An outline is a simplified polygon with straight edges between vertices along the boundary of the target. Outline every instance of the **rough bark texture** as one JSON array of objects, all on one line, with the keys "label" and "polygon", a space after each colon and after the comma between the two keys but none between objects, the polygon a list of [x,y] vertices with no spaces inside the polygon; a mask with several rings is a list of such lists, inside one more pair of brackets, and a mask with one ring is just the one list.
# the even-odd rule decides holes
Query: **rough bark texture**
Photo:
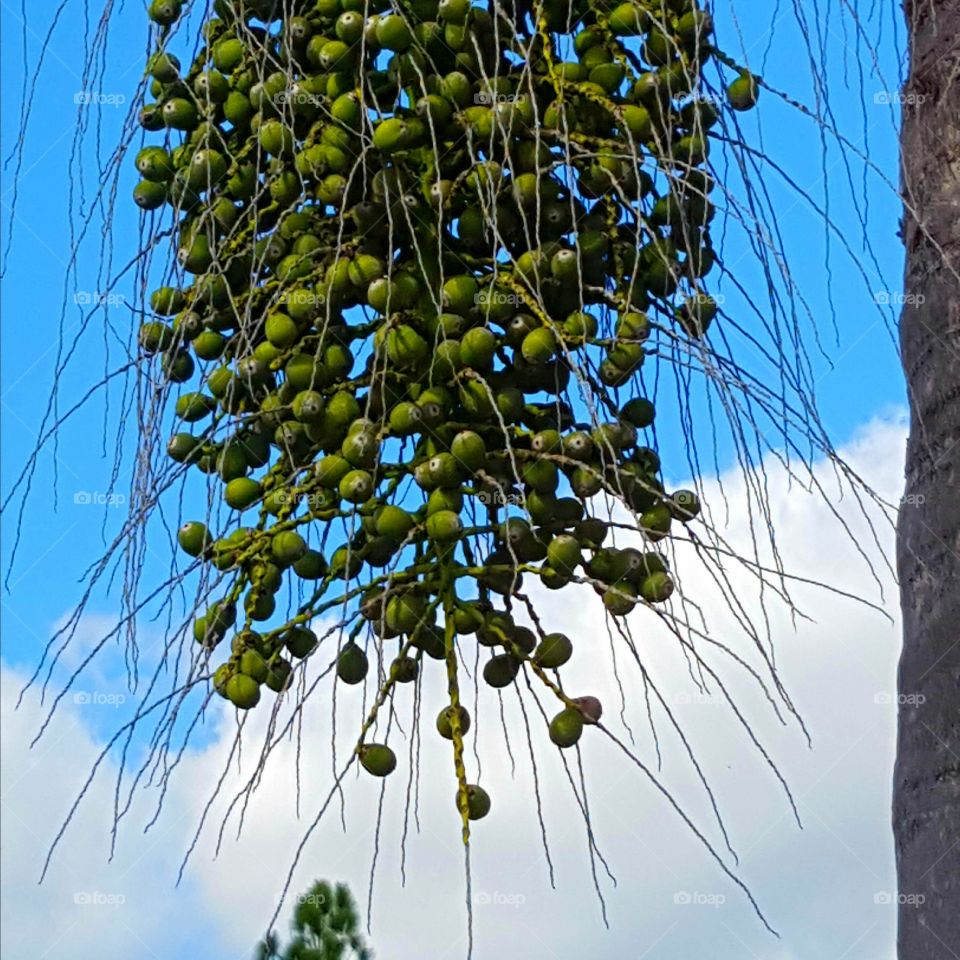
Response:
[{"label": "rough bark texture", "polygon": [[906,487],[898,524],[898,555],[904,635],[899,671],[899,723],[893,813],[899,884],[899,960],[949,960],[960,957],[960,279],[960,0],[908,0],[905,7],[910,35],[910,74],[904,93],[902,137],[902,179],[905,202],[903,233],[906,248],[905,299],[901,319],[901,345],[910,398],[911,421],[906,466]]}]

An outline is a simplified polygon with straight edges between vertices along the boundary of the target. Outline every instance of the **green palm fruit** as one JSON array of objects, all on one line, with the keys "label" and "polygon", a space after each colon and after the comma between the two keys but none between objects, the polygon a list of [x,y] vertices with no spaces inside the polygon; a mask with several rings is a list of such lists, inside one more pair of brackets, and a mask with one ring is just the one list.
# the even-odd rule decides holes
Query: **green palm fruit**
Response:
[{"label": "green palm fruit", "polygon": [[562,443],[560,435],[558,431],[553,429],[547,429],[540,431],[534,435],[531,441],[531,449],[538,454],[559,454],[562,450]]},{"label": "green palm fruit", "polygon": [[494,397],[496,408],[500,415],[506,423],[517,423],[524,414],[524,401],[522,392],[516,387],[505,386],[498,389]]},{"label": "green palm fruit", "polygon": [[230,678],[233,674],[232,669],[229,664],[225,663],[218,667],[214,672],[212,679],[212,684],[215,691],[222,697],[227,698],[226,686]]},{"label": "green palm fruit", "polygon": [[149,321],[141,326],[138,335],[138,340],[143,350],[149,354],[154,354],[168,350],[174,343],[174,336],[173,329],[168,325],[158,321]]},{"label": "green palm fruit", "polygon": [[193,81],[193,86],[197,99],[203,104],[217,104],[225,102],[230,93],[230,84],[224,75],[218,71],[207,70],[198,74]]},{"label": "green palm fruit", "polygon": [[359,751],[359,756],[361,764],[366,771],[377,777],[384,777],[389,775],[396,767],[397,760],[394,751],[386,745],[378,744],[364,744]]},{"label": "green palm fruit", "polygon": [[686,490],[678,490],[671,495],[666,504],[671,516],[683,522],[687,522],[697,516],[701,510],[701,504],[700,499],[694,491]]},{"label": "green palm fruit", "polygon": [[421,408],[415,403],[411,401],[404,401],[394,406],[389,415],[389,424],[391,432],[399,436],[408,436],[419,431],[422,425],[423,418]]},{"label": "green palm fruit", "polygon": [[322,579],[328,574],[328,566],[325,558],[321,552],[309,548],[302,556],[293,563],[293,570],[300,579],[309,580],[317,580]]},{"label": "green palm fruit", "polygon": [[194,639],[203,646],[209,649],[214,649],[223,639],[228,628],[227,626],[214,622],[210,622],[206,616],[201,616],[195,620],[193,627]]},{"label": "green palm fruit", "polygon": [[413,516],[405,510],[400,507],[392,505],[386,505],[380,509],[376,515],[376,529],[378,534],[389,538],[397,542],[404,541],[415,523]]},{"label": "green palm fruit", "polygon": [[363,555],[364,561],[372,567],[385,567],[392,559],[397,550],[397,542],[387,537],[374,537],[367,540]]},{"label": "green palm fruit", "polygon": [[361,12],[352,10],[343,12],[337,19],[334,28],[338,39],[347,44],[352,44],[358,41],[363,34],[365,21]]},{"label": "green palm fruit", "polygon": [[[319,64],[325,71],[336,72],[349,68],[353,55],[351,46],[340,40],[329,40],[319,49]],[[330,90],[328,85],[328,95]]]},{"label": "green palm fruit", "polygon": [[742,71],[738,77],[727,86],[727,99],[733,109],[739,111],[751,110],[757,103],[759,95],[759,85],[756,78],[747,71]]},{"label": "green palm fruit", "polygon": [[364,470],[354,469],[348,472],[341,480],[338,486],[338,491],[343,499],[355,504],[361,504],[370,499],[374,491],[374,482],[372,476]]},{"label": "green palm fruit", "polygon": [[[238,129],[246,128],[254,114],[254,109],[247,96],[236,90],[231,90],[223,104],[223,111],[225,119],[234,127]],[[237,197],[248,196],[252,193],[251,182],[256,176],[255,168],[246,166],[232,175],[226,184],[232,195]]]},{"label": "green palm fruit", "polygon": [[449,706],[441,710],[436,719],[436,727],[442,737],[449,740],[453,740],[453,733],[452,718],[455,716],[459,718],[459,729],[461,734],[467,733],[472,725],[469,711],[460,704],[455,711],[453,707]]},{"label": "green palm fruit", "polygon": [[613,34],[619,36],[636,36],[644,32],[649,26],[651,14],[636,2],[624,2],[613,8],[608,17],[608,25]]},{"label": "green palm fruit", "polygon": [[264,683],[269,675],[269,669],[266,662],[260,652],[254,649],[247,649],[241,655],[239,663],[239,667],[240,673],[255,680],[259,684]]},{"label": "green palm fruit", "polygon": [[265,465],[269,461],[271,453],[268,439],[264,434],[248,431],[237,435],[236,444],[242,452],[249,467],[255,469]]},{"label": "green palm fruit", "polygon": [[605,94],[613,94],[622,84],[626,75],[626,68],[620,63],[611,62],[597,64],[589,71],[589,82],[598,85]]},{"label": "green palm fruit", "polygon": [[399,14],[390,13],[379,18],[376,28],[376,38],[382,48],[398,52],[408,49],[413,41],[413,35],[404,17]]},{"label": "green palm fruit", "polygon": [[442,543],[450,542],[459,539],[463,528],[462,522],[458,514],[451,510],[440,510],[426,517],[426,531],[431,540]]},{"label": "green palm fruit", "polygon": [[542,494],[535,491],[529,491],[526,495],[526,509],[535,523],[547,523],[555,520],[558,500],[552,493]]},{"label": "green palm fruit", "polygon": [[279,693],[288,688],[292,671],[292,667],[290,663],[284,659],[280,658],[276,658],[270,661],[267,678],[264,684],[275,693]]},{"label": "green palm fruit", "polygon": [[[418,116],[429,126],[437,130],[444,130],[449,123],[453,114],[452,106],[448,100],[436,93],[419,98],[415,106]],[[441,187],[440,194],[444,192]]]},{"label": "green palm fruit", "polygon": [[157,210],[168,201],[168,188],[166,184],[144,180],[136,185],[133,192],[133,198],[138,207],[145,211]]},{"label": "green palm fruit", "polygon": [[479,288],[475,279],[470,274],[451,278],[444,283],[441,292],[441,298],[444,309],[452,313],[463,315],[474,308]]},{"label": "green palm fruit", "polygon": [[370,469],[375,465],[379,451],[379,442],[372,427],[365,427],[351,432],[344,441],[341,448],[341,454],[352,466],[363,469]]},{"label": "green palm fruit", "polygon": [[542,327],[529,333],[524,337],[521,347],[522,356],[529,364],[544,364],[552,358],[556,349],[556,336],[550,328]]},{"label": "green palm fruit", "polygon": [[658,571],[651,574],[643,579],[640,586],[640,596],[649,603],[657,603],[665,601],[672,595],[674,588],[674,583],[668,572]]},{"label": "green palm fruit", "polygon": [[341,481],[351,470],[351,463],[338,454],[329,454],[316,463],[314,467],[314,478],[323,486],[332,489],[338,487]]},{"label": "green palm fruit", "polygon": [[480,582],[491,590],[502,594],[506,594],[515,589],[519,589],[522,583],[522,574],[516,570],[513,559],[505,549],[491,552],[487,557],[485,569],[479,578]]},{"label": "green palm fruit", "polygon": [[620,581],[607,589],[603,595],[603,602],[606,609],[614,616],[624,616],[632,611],[636,604],[636,589],[630,582]]},{"label": "green palm fruit", "polygon": [[522,468],[521,475],[524,484],[533,491],[544,494],[555,492],[559,483],[558,469],[555,463],[545,460],[527,462]]},{"label": "green palm fruit", "polygon": [[188,99],[175,97],[164,102],[160,112],[163,124],[169,128],[182,131],[192,131],[199,124],[199,117],[196,107]]},{"label": "green palm fruit", "polygon": [[256,680],[244,673],[235,673],[227,680],[224,686],[225,695],[238,709],[247,710],[256,706],[260,699],[260,686]]},{"label": "green palm fruit", "polygon": [[669,508],[664,504],[659,504],[642,513],[639,519],[640,527],[650,540],[655,542],[663,538],[669,533],[672,517]]},{"label": "green palm fruit", "polygon": [[566,281],[575,281],[579,271],[579,265],[577,251],[570,249],[561,249],[553,256],[550,263],[550,270],[552,275],[559,280]]},{"label": "green palm fruit", "polygon": [[164,129],[161,104],[157,103],[148,103],[141,108],[138,114],[138,121],[143,129],[150,132],[156,132]]},{"label": "green palm fruit", "polygon": [[338,677],[342,682],[352,685],[361,683],[366,677],[369,665],[367,656],[359,646],[351,642],[344,646],[338,657],[336,670]]},{"label": "green palm fruit", "polygon": [[158,183],[169,183],[173,178],[175,171],[170,154],[164,148],[153,146],[148,146],[139,151],[135,159],[135,164],[139,173],[145,180]]},{"label": "green palm fruit", "polygon": [[181,463],[185,463],[195,458],[197,448],[201,441],[198,438],[186,433],[176,433],[169,441],[167,447],[168,456],[175,461]]},{"label": "green palm fruit", "polygon": [[244,477],[234,479],[227,483],[224,493],[224,499],[229,506],[238,510],[245,510],[261,499],[263,493],[261,485],[257,481]]},{"label": "green palm fruit", "polygon": [[263,652],[265,649],[264,638],[259,632],[248,629],[244,629],[237,633],[233,638],[231,642],[231,652],[236,655],[240,655],[247,649],[253,648]]},{"label": "green palm fruit", "polygon": [[298,502],[298,498],[295,494],[283,487],[278,487],[266,493],[263,499],[263,507],[270,515],[277,516],[284,512],[289,506],[294,505]]},{"label": "green palm fruit", "polygon": [[413,145],[414,135],[410,125],[405,119],[394,117],[381,121],[374,130],[373,144],[376,149],[386,154],[390,154],[407,148]]},{"label": "green palm fruit", "polygon": [[476,632],[484,625],[485,619],[483,611],[478,602],[460,602],[454,610],[454,621],[457,634],[468,635]]},{"label": "green palm fruit", "polygon": [[298,391],[313,389],[325,385],[321,370],[314,357],[304,354],[294,354],[284,367],[284,373],[288,384],[294,389]]},{"label": "green palm fruit", "polygon": [[268,561],[261,561],[253,569],[251,573],[251,580],[254,585],[259,588],[270,592],[274,592],[279,589],[282,583],[282,572],[279,567]]},{"label": "green palm fruit", "polygon": [[501,654],[493,657],[484,665],[483,676],[486,683],[495,688],[503,688],[513,683],[519,672],[519,663],[511,654]]},{"label": "green palm fruit", "polygon": [[[279,207],[288,207],[299,198],[302,188],[300,179],[293,170],[283,170],[269,182],[269,194]],[[288,264],[292,262],[284,260]]]},{"label": "green palm fruit", "polygon": [[275,563],[282,567],[290,566],[304,555],[308,549],[306,543],[302,537],[294,531],[284,531],[274,535],[271,539],[271,555]]},{"label": "green palm fruit", "polygon": [[525,655],[533,654],[537,646],[537,640],[535,634],[529,628],[522,626],[516,626],[514,629],[510,638],[511,642],[511,649],[515,648]]},{"label": "green palm fruit", "polygon": [[481,436],[473,431],[466,430],[458,433],[451,442],[450,453],[464,472],[472,474],[481,469],[485,465],[487,457],[487,448]]},{"label": "green palm fruit", "polygon": [[211,55],[214,66],[219,70],[228,74],[232,73],[242,64],[246,51],[246,47],[242,41],[234,37],[225,37],[212,45]]},{"label": "green palm fruit", "polygon": [[162,85],[173,83],[179,79],[180,69],[180,62],[177,57],[164,50],[160,50],[151,56],[147,63],[147,73]]},{"label": "green palm fruit", "polygon": [[426,620],[428,611],[426,598],[418,594],[405,593],[390,597],[386,604],[385,611],[385,621],[390,628],[401,634],[412,634]]},{"label": "green palm fruit", "polygon": [[471,7],[469,0],[440,0],[437,9],[438,16],[448,23],[457,24],[462,24],[466,23]]},{"label": "green palm fruit", "polygon": [[440,79],[440,94],[462,109],[473,101],[473,84],[464,72],[458,71],[452,71]]},{"label": "green palm fruit", "polygon": [[225,483],[244,476],[248,469],[248,464],[243,451],[239,445],[234,443],[227,443],[218,453],[215,464],[217,472]]},{"label": "green palm fruit", "polygon": [[653,127],[649,111],[643,105],[628,105],[623,108],[622,116],[624,125],[634,139],[642,143],[649,140],[653,131]]},{"label": "green palm fruit", "polygon": [[454,376],[463,366],[461,355],[461,344],[456,340],[443,340],[434,347],[431,365],[435,375],[443,379],[447,379]]},{"label": "green palm fruit", "polygon": [[463,365],[479,371],[483,371],[489,368],[493,360],[497,345],[497,339],[494,333],[486,327],[475,327],[465,333],[460,342],[460,354]]},{"label": "green palm fruit", "polygon": [[278,157],[292,153],[295,143],[294,132],[289,126],[279,120],[269,120],[261,124],[258,133],[258,141],[261,149],[271,156]]},{"label": "green palm fruit", "polygon": [[295,396],[291,405],[291,410],[295,418],[300,422],[306,424],[316,424],[321,423],[325,408],[324,400],[321,394],[313,390],[301,390]]},{"label": "green palm fruit", "polygon": [[565,708],[550,720],[549,729],[550,738],[558,747],[567,748],[575,745],[579,740],[583,731],[583,716],[579,710],[572,708]]},{"label": "green palm fruit", "polygon": [[368,305],[379,313],[386,314],[391,310],[403,309],[400,291],[395,280],[387,277],[380,277],[370,282],[366,294],[366,301]]},{"label": "green palm fruit", "polygon": [[547,561],[554,570],[562,574],[569,575],[573,574],[582,561],[580,544],[576,537],[566,534],[562,534],[553,538],[547,546]]},{"label": "green palm fruit", "polygon": [[180,0],[152,0],[148,8],[148,16],[153,22],[165,27],[170,26],[175,23],[180,16],[182,11],[182,5]]},{"label": "green palm fruit", "polygon": [[177,256],[180,263],[187,272],[198,274],[202,274],[209,268],[213,261],[213,252],[210,246],[210,240],[206,234],[198,234],[188,239],[179,249]]},{"label": "green palm fruit", "polygon": [[368,254],[358,254],[348,263],[348,274],[351,284],[361,289],[366,289],[374,280],[383,276],[385,272],[385,266],[381,258]]},{"label": "green palm fruit", "polygon": [[577,523],[574,529],[574,534],[582,545],[589,548],[600,548],[610,528],[606,522],[598,518],[588,518]]},{"label": "green palm fruit", "polygon": [[491,611],[485,617],[483,623],[477,630],[478,641],[483,645],[491,647],[499,645],[507,645],[515,633],[516,627],[512,615],[505,611]]},{"label": "green palm fruit", "polygon": [[595,337],[597,332],[597,321],[593,315],[582,311],[575,311],[567,316],[563,323],[561,328],[564,340],[569,343],[580,344]]},{"label": "green palm fruit", "polygon": [[572,655],[572,644],[569,638],[563,633],[549,633],[540,641],[533,654],[533,659],[540,666],[547,669],[557,669],[568,661]]},{"label": "green palm fruit", "polygon": [[360,407],[355,397],[349,392],[342,390],[335,393],[327,400],[325,416],[332,429],[345,429],[360,416]]},{"label": "green palm fruit", "polygon": [[303,627],[296,626],[290,628],[284,635],[284,645],[291,655],[299,659],[309,656],[316,649],[318,642],[316,635],[310,630]]},{"label": "green palm fruit", "polygon": [[718,305],[714,298],[706,294],[698,293],[687,298],[681,308],[678,309],[677,318],[684,330],[692,337],[703,337],[717,313]]},{"label": "green palm fruit", "polygon": [[460,483],[462,475],[457,459],[449,452],[439,452],[427,462],[426,466],[434,487],[455,487]]},{"label": "green palm fruit", "polygon": [[154,313],[167,317],[172,316],[182,311],[186,305],[184,292],[174,287],[164,286],[153,291],[150,297],[150,307]]},{"label": "green palm fruit", "polygon": [[[467,815],[470,820],[478,820],[484,818],[489,814],[491,807],[491,800],[488,793],[481,787],[477,785],[467,785]],[[459,792],[456,798],[459,805]]]},{"label": "green palm fruit", "polygon": [[580,501],[573,497],[562,497],[555,500],[555,521],[565,526],[570,526],[579,522],[583,519],[584,513],[584,506]]},{"label": "green palm fruit", "polygon": [[646,398],[639,397],[629,400],[621,409],[621,418],[638,428],[646,428],[653,424],[655,416],[655,408],[653,403]]},{"label": "green palm fruit", "polygon": [[198,358],[209,361],[218,359],[223,355],[227,341],[223,335],[213,330],[205,330],[196,336],[191,343],[191,347]]},{"label": "green palm fruit", "polygon": [[412,644],[432,658],[438,660],[444,660],[446,653],[446,644],[443,630],[434,624],[424,624],[411,638]]},{"label": "green palm fruit", "polygon": [[419,664],[415,658],[409,656],[397,657],[391,664],[390,669],[390,676],[396,683],[407,683],[414,682],[419,674]]},{"label": "green palm fruit", "polygon": [[179,417],[187,422],[196,422],[208,416],[216,409],[217,403],[216,398],[206,395],[201,392],[190,392],[180,396],[177,400],[175,406],[175,412]]},{"label": "green palm fruit", "polygon": [[594,455],[595,447],[592,439],[589,434],[583,431],[574,431],[563,438],[562,444],[563,454],[571,459],[585,463],[590,461]]},{"label": "green palm fruit", "polygon": [[409,325],[401,325],[389,330],[386,340],[387,355],[391,362],[401,367],[413,367],[424,363],[430,355],[430,348],[426,341]]},{"label": "green palm fruit", "polygon": [[341,344],[332,343],[324,350],[322,361],[324,372],[330,380],[345,379],[352,370],[354,365],[355,359],[349,348]]},{"label": "green palm fruit", "polygon": [[540,580],[547,589],[558,590],[566,586],[571,582],[571,578],[554,570],[545,563],[539,569]]},{"label": "green palm fruit", "polygon": [[189,521],[182,525],[178,532],[178,542],[182,549],[191,556],[197,557],[206,550],[210,543],[210,535],[206,526],[202,523],[195,521]]}]

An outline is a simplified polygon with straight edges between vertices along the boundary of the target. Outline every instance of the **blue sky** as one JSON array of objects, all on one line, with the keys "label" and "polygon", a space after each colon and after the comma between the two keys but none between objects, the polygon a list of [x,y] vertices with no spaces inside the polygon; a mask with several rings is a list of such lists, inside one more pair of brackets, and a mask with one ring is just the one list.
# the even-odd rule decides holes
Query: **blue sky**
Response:
[{"label": "blue sky", "polygon": [[[872,165],[869,174],[853,152],[845,158],[831,141],[823,158],[816,126],[765,92],[759,112],[744,119],[745,139],[758,143],[760,122],[764,150],[819,207],[829,206],[836,233],[825,232],[821,214],[769,166],[765,180],[777,230],[784,239],[789,267],[830,359],[817,354],[806,322],[820,414],[836,444],[850,443],[871,420],[895,418],[905,399],[891,332],[894,312],[883,305],[896,299],[901,273],[897,198],[882,178],[896,182],[896,117],[888,102],[900,82],[895,21],[869,22],[867,33],[877,39],[878,74],[870,71],[871,58],[848,19],[829,7],[805,13],[814,43],[827,53],[823,71],[830,94],[830,121]],[[76,352],[59,385],[61,409],[68,409],[104,371],[122,359],[118,338],[105,331],[101,313],[80,333],[83,300],[104,291],[97,219],[70,272],[70,225],[68,168],[79,95],[89,91],[83,76],[83,6],[69,3],[47,49],[44,66],[27,99],[32,115],[18,179],[14,180],[15,158],[7,165],[3,185],[3,243],[17,192],[12,246],[5,260],[2,339],[3,489],[6,494],[29,454],[51,391],[61,310],[64,314],[64,343]],[[107,493],[116,439],[127,413],[119,391],[112,392],[109,409],[99,395],[63,428],[55,460],[49,451],[40,458],[24,522],[20,551],[2,599],[4,668],[21,677],[32,670],[43,644],[79,597],[78,580],[120,518],[123,509],[75,504],[76,493]],[[717,8],[718,29],[728,51],[761,73],[771,86],[812,107],[816,94],[794,4],[771,9],[755,0],[739,0],[735,22],[727,6]],[[100,90],[106,97],[81,109],[88,131],[82,150],[86,166],[85,203],[96,193],[96,156],[108,157],[140,78],[145,47],[144,17],[138,3],[119,10],[111,27],[109,66]],[[25,28],[15,7],[3,4],[3,158],[16,145],[24,70],[22,34],[31,76],[56,5],[31,3]],[[136,179],[128,156],[113,217],[113,265],[125,264],[137,248],[138,214],[128,196]],[[764,314],[763,279],[741,232],[732,227],[722,254]],[[884,432],[872,433],[881,459],[856,446],[865,463],[882,473],[885,486],[895,492],[901,467]],[[93,742],[106,736],[126,708],[89,711],[76,715],[83,736]],[[665,418],[659,439],[664,460],[682,480],[684,460],[678,429]],[[93,689],[121,689],[123,655],[110,651],[97,664]],[[758,322],[734,289],[724,307],[747,327]],[[873,797],[869,822],[879,838],[888,820],[885,795]],[[122,339],[134,320],[120,301],[108,315]],[[182,935],[202,944],[214,928],[193,917]],[[91,610],[108,622],[117,607],[110,597],[98,595]],[[4,571],[16,532],[11,513],[4,516]],[[159,576],[165,567],[164,543],[148,560],[148,573]],[[197,746],[215,748],[220,729],[213,725],[200,733]],[[820,942],[781,956],[819,957]],[[731,467],[729,444],[720,441],[719,468]],[[737,358],[763,375],[761,361],[742,353]],[[188,956],[184,944],[156,954],[165,957]],[[170,889],[170,877],[164,877],[150,895]],[[36,955],[22,942],[12,956]],[[751,921],[745,914],[732,921],[738,930]],[[131,287],[120,284],[115,293],[129,299]],[[865,203],[869,211],[867,231],[860,225]],[[401,913],[385,929],[402,924]],[[877,706],[867,701],[865,717]]]}]

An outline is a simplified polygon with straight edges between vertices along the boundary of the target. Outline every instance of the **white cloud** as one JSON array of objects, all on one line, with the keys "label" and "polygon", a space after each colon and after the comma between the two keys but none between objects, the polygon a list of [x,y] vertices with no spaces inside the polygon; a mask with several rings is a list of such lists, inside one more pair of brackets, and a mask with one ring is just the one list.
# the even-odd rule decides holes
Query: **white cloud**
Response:
[{"label": "white cloud", "polygon": [[[511,703],[505,715],[518,772],[514,779],[491,697],[483,695],[475,726],[494,813],[475,826],[472,853],[476,957],[636,956],[665,960],[682,957],[870,960],[892,953],[894,910],[873,900],[894,884],[888,813],[894,730],[893,696],[898,630],[878,613],[847,599],[799,585],[790,590],[814,623],[800,620],[794,628],[782,607],[769,607],[779,672],[814,738],[811,751],[794,723],[781,729],[756,687],[733,676],[729,685],[793,791],[806,829],[796,829],[781,788],[726,706],[698,695],[675,642],[641,610],[631,620],[641,659],[683,725],[713,788],[741,862],[741,871],[783,939],[777,942],[762,929],[742,895],[723,875],[637,768],[594,730],[585,735],[583,750],[594,834],[620,884],[614,889],[598,866],[612,929],[604,932],[591,882],[584,823],[537,712],[530,712],[557,890],[549,889],[521,716]],[[239,842],[233,817],[218,859],[211,852],[224,804],[213,814],[180,889],[172,888],[176,870],[229,750],[233,717],[216,720],[204,747],[186,754],[157,824],[145,835],[139,831],[152,814],[155,795],[141,795],[121,830],[117,858],[104,865],[113,800],[111,760],[87,797],[43,888],[33,886],[42,856],[96,753],[89,708],[69,702],[32,754],[24,749],[40,717],[34,700],[14,714],[8,708],[21,679],[4,670],[4,957],[143,956],[232,958],[248,955],[282,885],[292,850],[331,788],[329,688],[315,696],[303,723],[299,821],[295,819],[294,742],[278,747],[250,804]],[[450,747],[432,729],[445,684],[436,666],[425,680],[418,836],[411,821],[404,888],[399,885],[406,761],[388,783],[373,901],[373,940],[390,960],[464,956],[463,850],[458,841]],[[876,599],[878,587],[823,503],[770,467],[769,490],[780,549],[789,570]],[[348,833],[343,834],[336,803],[306,846],[291,892],[301,891],[315,876],[347,880],[365,904],[380,784],[350,775],[344,787]],[[569,687],[601,695],[614,732],[619,705],[608,671],[609,645],[591,590],[549,595],[545,627],[569,631],[577,651],[563,675]],[[899,422],[870,423],[842,452],[857,471],[893,501],[899,496],[904,429]],[[663,777],[710,840],[723,847],[708,803],[660,709],[655,711],[664,760]],[[620,648],[636,753],[655,769],[656,758],[636,674]],[[714,637],[749,655],[706,580],[689,574],[683,586],[708,611]],[[340,757],[355,735],[361,691],[338,690]],[[860,539],[868,532],[848,496],[835,505]],[[733,576],[735,594],[758,613],[749,577]],[[124,903],[74,904],[74,893],[122,895]],[[734,513],[726,539],[743,546],[748,518]],[[412,708],[409,688],[398,701],[398,721],[409,734]],[[729,678],[732,663],[702,642],[697,647]],[[897,597],[888,571],[877,568],[893,616]],[[737,478],[724,478],[732,506],[745,502]],[[244,757],[248,771],[259,741],[245,736]],[[231,773],[222,796],[233,797],[240,781]],[[878,526],[884,548],[892,544],[891,528]]]}]

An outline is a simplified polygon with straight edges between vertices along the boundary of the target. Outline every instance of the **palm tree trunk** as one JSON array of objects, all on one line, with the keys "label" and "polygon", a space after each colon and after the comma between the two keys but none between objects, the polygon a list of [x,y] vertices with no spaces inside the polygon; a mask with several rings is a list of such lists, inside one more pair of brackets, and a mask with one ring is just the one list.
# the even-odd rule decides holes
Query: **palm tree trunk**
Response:
[{"label": "palm tree trunk", "polygon": [[902,960],[946,960],[960,956],[960,0],[906,0],[905,9],[910,35],[910,72],[903,98],[902,179],[905,206],[903,237],[906,249],[905,288],[900,331],[902,355],[910,399],[910,434],[907,451],[905,496],[900,508],[897,551],[904,635],[899,670],[899,718],[893,804],[899,891],[898,957]]}]

